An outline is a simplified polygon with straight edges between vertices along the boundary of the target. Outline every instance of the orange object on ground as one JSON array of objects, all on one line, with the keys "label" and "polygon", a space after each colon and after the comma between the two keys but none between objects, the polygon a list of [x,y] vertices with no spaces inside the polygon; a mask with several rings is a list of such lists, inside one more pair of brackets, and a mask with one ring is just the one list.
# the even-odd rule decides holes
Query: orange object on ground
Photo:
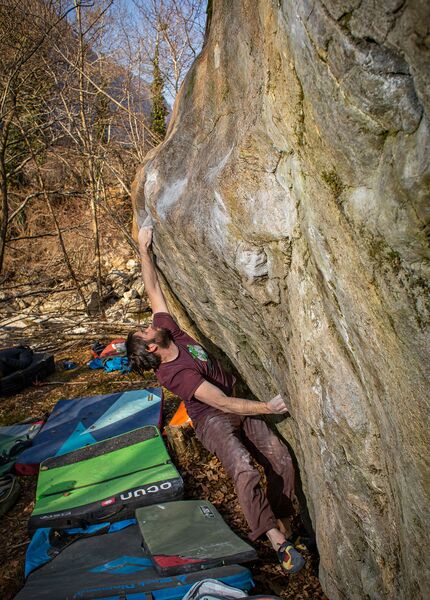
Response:
[{"label": "orange object on ground", "polygon": [[192,425],[192,422],[186,410],[185,405],[182,400],[176,412],[170,421],[168,426],[179,427],[188,424]]},{"label": "orange object on ground", "polygon": [[104,358],[112,356],[120,356],[126,354],[126,350],[125,346],[126,340],[123,338],[116,338],[109,343],[103,350],[100,354],[100,358]]}]

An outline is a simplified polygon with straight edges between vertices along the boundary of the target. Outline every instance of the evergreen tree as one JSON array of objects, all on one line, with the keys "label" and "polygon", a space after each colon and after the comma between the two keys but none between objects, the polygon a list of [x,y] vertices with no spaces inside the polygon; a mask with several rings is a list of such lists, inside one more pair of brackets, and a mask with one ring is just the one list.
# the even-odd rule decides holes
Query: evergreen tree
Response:
[{"label": "evergreen tree", "polygon": [[157,39],[155,47],[153,62],[153,79],[151,85],[152,104],[151,115],[151,127],[152,131],[163,138],[164,138],[166,131],[165,119],[167,114],[167,110],[163,95],[164,81],[159,66],[159,44]]}]

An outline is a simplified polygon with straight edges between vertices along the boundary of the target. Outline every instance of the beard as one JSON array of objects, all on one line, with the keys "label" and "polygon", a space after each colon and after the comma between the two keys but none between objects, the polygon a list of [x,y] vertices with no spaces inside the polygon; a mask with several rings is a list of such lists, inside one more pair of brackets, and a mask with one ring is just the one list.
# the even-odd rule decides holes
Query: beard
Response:
[{"label": "beard", "polygon": [[167,348],[173,340],[173,338],[171,333],[168,329],[162,328],[158,328],[156,334],[154,337],[154,340],[157,345],[161,348]]}]

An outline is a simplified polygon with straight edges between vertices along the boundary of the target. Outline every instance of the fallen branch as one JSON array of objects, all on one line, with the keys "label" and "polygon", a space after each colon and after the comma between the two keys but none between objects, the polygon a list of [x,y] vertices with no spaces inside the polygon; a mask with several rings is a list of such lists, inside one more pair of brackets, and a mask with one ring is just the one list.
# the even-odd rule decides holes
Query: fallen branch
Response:
[{"label": "fallen branch", "polygon": [[55,280],[51,277],[51,278],[34,282],[30,282],[28,281],[24,283],[21,283],[8,286],[3,285],[1,286],[3,290],[8,290],[20,288],[25,287],[34,286],[44,284],[49,284],[53,285],[55,284]]},{"label": "fallen branch", "polygon": [[24,293],[6,297],[7,298],[0,299],[0,303],[10,302],[10,301],[26,297],[49,294],[49,295],[63,292],[76,291],[75,286],[70,288],[63,288],[56,290],[51,288],[38,290],[31,292],[24,292]]}]

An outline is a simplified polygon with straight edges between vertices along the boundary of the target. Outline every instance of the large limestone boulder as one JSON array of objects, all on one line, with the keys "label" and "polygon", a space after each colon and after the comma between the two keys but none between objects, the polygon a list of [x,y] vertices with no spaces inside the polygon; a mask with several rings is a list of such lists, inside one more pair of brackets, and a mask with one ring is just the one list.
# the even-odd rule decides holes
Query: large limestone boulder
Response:
[{"label": "large limestone boulder", "polygon": [[176,311],[223,350],[261,401],[280,391],[288,400],[291,416],[278,426],[296,453],[321,556],[320,577],[330,599],[422,599],[430,588],[428,561],[429,523],[428,320],[429,251],[425,236],[429,213],[430,4],[425,0],[300,0],[215,0],[206,45],[185,80],[176,103],[165,142],[151,155],[135,181],[135,205],[138,222],[149,210],[155,222],[155,255]]}]

